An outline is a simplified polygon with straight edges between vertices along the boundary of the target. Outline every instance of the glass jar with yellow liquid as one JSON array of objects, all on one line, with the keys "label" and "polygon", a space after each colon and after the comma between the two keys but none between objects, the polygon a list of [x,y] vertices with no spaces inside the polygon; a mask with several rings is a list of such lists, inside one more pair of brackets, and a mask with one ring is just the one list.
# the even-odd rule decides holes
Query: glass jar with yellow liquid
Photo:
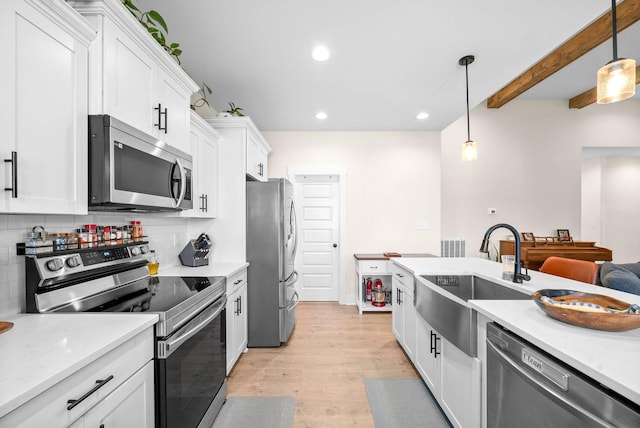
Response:
[{"label": "glass jar with yellow liquid", "polygon": [[158,272],[159,265],[159,261],[158,257],[155,252],[155,250],[151,250],[149,259],[147,264],[150,276],[151,275],[156,275]]}]

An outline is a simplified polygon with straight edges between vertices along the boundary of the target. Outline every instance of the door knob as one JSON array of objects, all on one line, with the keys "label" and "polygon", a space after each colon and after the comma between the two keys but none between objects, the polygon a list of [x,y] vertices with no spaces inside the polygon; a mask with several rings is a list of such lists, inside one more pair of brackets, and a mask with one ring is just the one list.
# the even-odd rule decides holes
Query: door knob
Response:
[{"label": "door knob", "polygon": [[335,242],[333,245],[333,248],[336,248],[337,246],[337,245]]}]

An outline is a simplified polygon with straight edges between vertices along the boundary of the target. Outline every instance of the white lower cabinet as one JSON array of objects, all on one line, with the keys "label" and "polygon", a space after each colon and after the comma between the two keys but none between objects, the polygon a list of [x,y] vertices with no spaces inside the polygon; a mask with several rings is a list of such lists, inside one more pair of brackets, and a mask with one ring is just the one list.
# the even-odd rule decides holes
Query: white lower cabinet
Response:
[{"label": "white lower cabinet", "polygon": [[154,341],[153,326],[149,328],[113,349],[46,390],[0,419],[0,427],[23,428],[64,427],[121,427],[151,428],[155,426],[154,409],[154,376],[153,357]]},{"label": "white lower cabinet", "polygon": [[448,341],[432,328],[421,316],[416,315],[416,343],[415,366],[454,427],[471,428],[479,428],[481,424],[481,362],[478,358],[470,357]]},{"label": "white lower cabinet", "polygon": [[[362,258],[358,255],[355,255],[355,287],[356,302],[360,315],[364,312],[373,311],[388,312],[392,310],[392,300],[386,301],[384,306],[375,306],[372,302],[372,296],[367,297],[366,284],[367,280],[374,282],[378,279],[382,282],[384,291],[392,288],[391,279],[391,275],[388,270],[391,262],[386,260]],[[393,296],[396,295],[394,290]]]},{"label": "white lower cabinet", "polygon": [[226,331],[227,374],[229,374],[242,353],[246,351],[248,340],[247,305],[247,270],[245,269],[227,279]]},{"label": "white lower cabinet", "polygon": [[396,338],[401,345],[412,362],[414,362],[416,340],[416,312],[413,300],[414,298],[414,282],[413,275],[409,272],[394,265],[390,268],[392,275],[392,329]]},{"label": "white lower cabinet", "polygon": [[70,427],[75,428],[90,428],[99,427],[103,428],[118,427],[131,427],[150,428],[154,427],[154,362],[150,361],[146,365],[100,402]]},{"label": "white lower cabinet", "polygon": [[441,339],[424,319],[419,314],[416,318],[416,343],[415,366],[425,382],[434,395],[441,387],[441,365],[442,357],[441,352],[442,346],[440,343]]}]

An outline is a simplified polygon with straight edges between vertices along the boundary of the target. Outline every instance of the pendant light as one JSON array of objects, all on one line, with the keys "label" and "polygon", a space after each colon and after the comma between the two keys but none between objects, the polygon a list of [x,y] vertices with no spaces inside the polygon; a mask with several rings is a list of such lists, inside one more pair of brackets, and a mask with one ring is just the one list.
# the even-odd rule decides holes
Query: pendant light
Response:
[{"label": "pendant light", "polygon": [[635,95],[636,79],[636,65],[633,59],[618,58],[617,53],[617,28],[616,5],[616,0],[612,0],[612,10],[611,8],[612,24],[613,60],[598,70],[597,77],[597,104],[607,104],[626,99]]},{"label": "pendant light", "polygon": [[471,140],[470,135],[469,105],[469,94],[468,71],[468,65],[474,62],[475,58],[473,55],[469,55],[462,57],[459,61],[459,65],[465,65],[466,81],[466,103],[467,125],[467,140],[462,146],[462,161],[475,161],[477,158],[477,147],[475,142]]}]

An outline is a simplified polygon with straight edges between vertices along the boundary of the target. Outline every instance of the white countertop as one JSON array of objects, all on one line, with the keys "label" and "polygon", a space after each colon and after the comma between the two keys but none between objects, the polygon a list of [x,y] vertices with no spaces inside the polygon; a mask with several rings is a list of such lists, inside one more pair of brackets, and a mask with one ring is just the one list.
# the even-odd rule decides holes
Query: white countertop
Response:
[{"label": "white countertop", "polygon": [[[549,317],[531,300],[474,300],[468,304],[479,312],[606,386],[637,403],[640,403],[640,329],[621,332],[611,332],[588,329],[567,324]],[[627,302],[640,304],[640,296],[562,278],[530,270],[531,281],[527,281],[522,285],[500,279],[502,269],[501,264],[478,258],[446,258],[412,259],[393,258],[393,262],[417,275],[475,274],[529,293],[541,289],[567,289],[608,295]]]},{"label": "white countertop", "polygon": [[164,266],[160,264],[158,275],[163,276],[223,276],[228,277],[248,267],[250,263],[243,261],[237,262],[210,262],[210,264],[206,266],[192,267],[180,265]]},{"label": "white countertop", "polygon": [[82,314],[21,314],[2,319],[14,323],[13,327],[0,335],[0,418],[6,414],[38,395],[96,359],[158,322],[158,316],[154,314],[108,314],[84,313]]}]

